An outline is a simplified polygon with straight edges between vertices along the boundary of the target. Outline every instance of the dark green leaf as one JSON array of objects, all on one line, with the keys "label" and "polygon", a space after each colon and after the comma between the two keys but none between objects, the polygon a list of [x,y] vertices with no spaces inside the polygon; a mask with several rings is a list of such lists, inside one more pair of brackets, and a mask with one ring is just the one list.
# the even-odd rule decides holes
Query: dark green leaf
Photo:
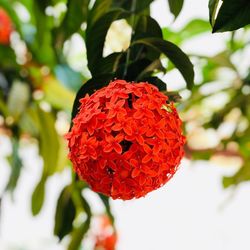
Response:
[{"label": "dark green leaf", "polygon": [[8,183],[6,187],[6,190],[13,192],[16,187],[20,174],[22,166],[22,161],[20,157],[18,152],[19,148],[19,142],[17,138],[13,138],[12,141],[12,154],[9,159],[10,164],[11,168],[11,174]]},{"label": "dark green leaf", "polygon": [[166,83],[161,80],[157,77],[147,77],[149,78],[144,78],[143,81],[146,81],[156,86],[161,91],[166,91],[167,87]]},{"label": "dark green leaf", "polygon": [[1,69],[12,68],[17,68],[18,66],[16,62],[16,56],[12,48],[8,46],[2,45],[0,43],[0,67]]},{"label": "dark green leaf", "polygon": [[45,187],[46,177],[44,176],[42,176],[41,180],[40,180],[35,189],[32,195],[32,213],[34,216],[38,214],[41,210],[44,202],[45,192]]},{"label": "dark green leaf", "polygon": [[216,18],[215,22],[213,26],[213,32],[219,32],[230,31],[238,29],[250,24],[250,1],[248,0],[224,0]]},{"label": "dark green leaf", "polygon": [[61,29],[64,31],[65,35],[64,39],[66,39],[70,37],[71,35],[79,30],[83,22],[86,22],[87,18],[88,8],[90,0],[68,0],[67,7],[67,11],[64,19],[61,26]]},{"label": "dark green leaf", "polygon": [[148,46],[166,55],[173,63],[176,67],[181,73],[186,81],[187,85],[188,88],[191,89],[193,85],[194,79],[194,73],[193,66],[190,60],[186,54],[178,47],[174,44],[168,41],[162,40],[164,39],[154,38],[146,38],[135,41],[133,44],[143,44]]},{"label": "dark green leaf", "polygon": [[88,66],[91,72],[91,73],[95,71],[96,64],[101,58],[102,60],[103,50],[104,44],[107,32],[109,28],[113,21],[123,18],[129,15],[128,14],[128,13],[123,11],[123,10],[118,9],[120,10],[113,10],[108,12],[103,16],[96,21],[92,26],[87,28],[86,35],[86,46],[87,50]]},{"label": "dark green leaf", "polygon": [[96,76],[104,74],[107,74],[116,72],[120,63],[121,60],[124,59],[125,53],[121,52],[116,52],[118,53],[113,53],[108,56],[101,59],[96,63],[95,68],[93,68],[93,70],[92,74]]},{"label": "dark green leaf", "polygon": [[135,1],[135,4],[134,9],[135,13],[141,12],[142,11],[148,8],[153,1],[154,0],[113,0],[113,6],[115,7],[119,7],[127,10],[128,11],[132,11],[133,7],[133,1]]},{"label": "dark green leaf", "polygon": [[108,74],[104,75],[101,75],[97,77],[91,79],[84,84],[80,89],[77,94],[73,105],[72,114],[72,120],[76,115],[78,111],[80,104],[79,100],[82,98],[84,98],[86,94],[88,94],[90,95],[96,91],[94,90],[97,90],[109,84],[110,80],[113,78],[113,74]]},{"label": "dark green leaf", "polygon": [[72,198],[71,186],[66,186],[62,191],[57,202],[56,212],[55,215],[55,219],[54,234],[58,236],[60,240],[66,235],[68,234],[72,231],[73,225],[73,221],[76,215],[76,209],[73,201]]},{"label": "dark green leaf", "polygon": [[209,0],[209,5],[208,3],[209,11],[209,19],[212,26],[214,25],[215,19],[216,14],[218,5],[219,4],[219,0]]},{"label": "dark green leaf", "polygon": [[88,28],[89,28],[101,17],[109,10],[110,6],[111,6],[112,0],[96,0],[90,12],[89,13],[87,22],[88,24]]},{"label": "dark green leaf", "polygon": [[184,0],[168,0],[169,6],[171,12],[175,17],[176,18],[177,18],[181,11],[183,6]]}]

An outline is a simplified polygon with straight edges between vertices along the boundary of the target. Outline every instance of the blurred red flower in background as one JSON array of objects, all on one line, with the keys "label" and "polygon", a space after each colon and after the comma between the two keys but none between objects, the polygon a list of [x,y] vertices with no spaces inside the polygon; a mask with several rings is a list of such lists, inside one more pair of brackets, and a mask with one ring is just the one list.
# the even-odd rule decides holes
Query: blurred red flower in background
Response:
[{"label": "blurred red flower in background", "polygon": [[123,80],[115,80],[105,87],[97,91],[92,95],[80,99],[81,105],[78,113],[73,120],[73,126],[71,130],[67,135],[68,143],[70,151],[69,156],[78,175],[89,184],[94,191],[110,196],[114,199],[120,198],[126,200],[139,197],[144,196],[149,192],[158,188],[165,184],[175,173],[184,154],[183,146],[185,142],[185,138],[182,134],[181,125],[181,121],[178,115],[177,111],[172,103],[167,103],[168,97],[163,94],[154,86],[148,83],[129,83]]},{"label": "blurred red flower in background", "polygon": [[94,235],[94,250],[115,250],[115,248],[117,240],[117,235],[114,229],[108,216],[104,215],[100,217],[99,222],[99,228],[98,232]]},{"label": "blurred red flower in background", "polygon": [[7,45],[10,43],[10,37],[12,30],[12,24],[11,20],[9,16],[3,8],[0,8],[0,44]]}]

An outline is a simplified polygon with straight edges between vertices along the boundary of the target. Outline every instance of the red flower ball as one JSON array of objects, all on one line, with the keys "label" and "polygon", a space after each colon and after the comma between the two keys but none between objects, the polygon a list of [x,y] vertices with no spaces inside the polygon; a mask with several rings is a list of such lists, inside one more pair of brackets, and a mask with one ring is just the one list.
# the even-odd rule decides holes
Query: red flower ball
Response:
[{"label": "red flower ball", "polygon": [[115,80],[105,87],[97,91],[93,94],[80,99],[81,105],[78,113],[73,120],[73,125],[71,130],[67,135],[68,143],[70,151],[69,156],[78,175],[89,184],[94,191],[102,193],[115,199],[121,199],[125,200],[141,197],[154,190],[164,185],[175,173],[184,154],[183,146],[185,141],[181,128],[181,121],[173,104],[167,104],[168,98],[153,85],[146,83],[129,83],[123,80]]},{"label": "red flower ball", "polygon": [[0,44],[7,45],[10,43],[10,35],[12,31],[12,23],[10,18],[4,9],[0,8]]}]

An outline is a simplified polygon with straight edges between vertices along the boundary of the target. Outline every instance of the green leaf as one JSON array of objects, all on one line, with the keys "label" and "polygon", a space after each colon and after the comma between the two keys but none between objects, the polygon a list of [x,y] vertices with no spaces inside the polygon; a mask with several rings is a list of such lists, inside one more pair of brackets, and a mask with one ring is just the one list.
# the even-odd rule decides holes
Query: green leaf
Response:
[{"label": "green leaf", "polygon": [[[74,92],[65,87],[56,78],[52,76],[48,76],[42,86],[45,96],[45,100],[55,108],[58,109],[62,109],[68,111],[72,110],[72,104],[74,100]],[[67,84],[71,84],[71,80],[74,80],[74,78],[68,79],[65,76],[64,81],[66,82],[67,80]],[[60,79],[62,76],[61,74]]]},{"label": "green leaf", "polygon": [[220,0],[209,0],[209,5],[208,3],[209,11],[209,19],[212,26],[214,25],[216,14],[218,5]]},{"label": "green leaf", "polygon": [[175,17],[176,18],[177,18],[181,11],[184,3],[184,0],[168,0],[169,6],[171,12]]},{"label": "green leaf", "polygon": [[30,92],[28,84],[19,81],[15,81],[12,86],[8,96],[7,104],[9,112],[9,113],[15,120],[16,121],[18,120],[25,110],[27,106],[30,96]]},{"label": "green leaf", "polygon": [[96,0],[94,4],[89,13],[87,23],[89,28],[101,17],[108,11],[111,5],[112,1],[113,0]]},{"label": "green leaf", "polygon": [[42,208],[44,202],[45,194],[45,187],[46,177],[44,176],[42,176],[41,180],[40,180],[35,189],[32,195],[32,213],[34,216],[38,215]]},{"label": "green leaf", "polygon": [[144,78],[143,81],[146,81],[156,86],[161,91],[165,91],[167,90],[167,86],[165,82],[164,82],[160,79],[157,77],[146,77],[148,78]]},{"label": "green leaf", "polygon": [[194,79],[194,73],[193,66],[190,60],[186,54],[178,47],[174,44],[168,41],[162,40],[164,39],[154,38],[146,38],[134,41],[132,45],[137,44],[143,44],[148,46],[166,55],[169,59],[176,67],[181,73],[185,80],[187,84],[188,89],[191,89],[193,85]]},{"label": "green leaf", "polygon": [[249,181],[250,179],[250,166],[249,161],[246,160],[244,164],[236,174],[232,176],[229,176],[223,177],[223,184],[224,188],[227,188],[234,185],[237,185],[242,182]]},{"label": "green leaf", "polygon": [[113,0],[113,6],[115,7],[119,7],[124,9],[128,11],[132,11],[132,9],[133,1],[135,1],[135,3],[134,12],[137,13],[142,11],[150,7],[150,4],[154,1],[152,0],[142,0],[144,1],[136,0],[138,1],[133,0]]},{"label": "green leaf", "polygon": [[87,28],[86,33],[86,42],[87,54],[88,64],[89,70],[92,72],[90,73],[95,72],[96,63],[101,59],[102,59],[104,43],[109,28],[113,21],[123,18],[127,17],[129,13],[119,9],[120,10],[113,10],[108,12],[97,20],[92,26]]},{"label": "green leaf", "polygon": [[85,199],[80,195],[80,200],[83,211],[86,213],[87,217],[85,221],[78,227],[74,229],[71,235],[71,240],[68,247],[68,250],[74,250],[79,249],[81,243],[90,226],[91,218],[91,211],[90,207]]},{"label": "green leaf", "polygon": [[125,53],[121,52],[116,52],[118,53],[113,53],[107,56],[108,57],[101,58],[96,64],[94,69],[93,67],[93,72],[91,73],[95,76],[96,76],[104,74],[115,73],[117,70],[121,61],[125,61],[124,60]]},{"label": "green leaf", "polygon": [[90,95],[96,91],[94,90],[97,90],[109,84],[110,80],[113,78],[113,74],[107,74],[105,75],[101,75],[91,79],[86,82],[79,90],[77,94],[73,105],[72,114],[72,120],[73,120],[77,113],[80,106],[80,102],[79,101],[80,99],[85,97],[86,93]]},{"label": "green leaf", "polygon": [[0,67],[1,69],[10,68],[18,68],[18,66],[16,62],[16,56],[14,51],[11,47],[3,45],[0,44]]},{"label": "green leaf", "polygon": [[64,31],[65,35],[64,40],[65,40],[71,36],[71,35],[79,30],[83,22],[86,22],[87,18],[88,8],[90,0],[68,0],[67,7],[67,11],[64,19],[61,25],[60,29]]},{"label": "green leaf", "polygon": [[250,1],[248,0],[224,0],[216,18],[215,22],[213,26],[213,32],[220,32],[236,30],[250,24]]},{"label": "green leaf", "polygon": [[6,187],[6,190],[13,192],[16,187],[20,174],[22,166],[22,161],[20,157],[18,152],[19,148],[19,142],[17,138],[12,138],[12,153],[9,159],[9,160],[11,167],[11,174],[8,183]]},{"label": "green leaf", "polygon": [[43,159],[44,165],[43,167],[44,175],[48,176],[53,174],[57,169],[57,164],[59,152],[59,141],[57,133],[55,129],[55,119],[52,114],[44,111],[38,107],[37,106],[37,111],[39,122],[39,141],[40,153]]},{"label": "green leaf", "polygon": [[54,234],[58,236],[60,240],[66,235],[70,233],[72,231],[73,225],[73,221],[76,215],[76,210],[72,197],[72,190],[71,192],[72,187],[70,186],[66,186],[62,191],[57,202],[55,217],[55,219]]}]

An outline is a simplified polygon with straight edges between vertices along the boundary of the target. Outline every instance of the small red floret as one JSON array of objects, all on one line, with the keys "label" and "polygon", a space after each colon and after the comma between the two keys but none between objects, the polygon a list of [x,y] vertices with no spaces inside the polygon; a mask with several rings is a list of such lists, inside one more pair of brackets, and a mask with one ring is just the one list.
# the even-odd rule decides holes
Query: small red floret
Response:
[{"label": "small red floret", "polygon": [[80,100],[81,104],[78,114],[73,120],[73,126],[71,130],[67,135],[68,143],[70,151],[69,156],[78,175],[89,184],[94,191],[102,193],[115,199],[121,199],[125,200],[141,197],[165,184],[175,173],[184,154],[183,146],[185,142],[185,138],[182,133],[181,125],[182,123],[173,104],[167,104],[168,97],[163,94],[154,86],[148,83],[129,83],[123,80],[115,80],[105,87],[97,91],[90,96],[86,96]]}]

